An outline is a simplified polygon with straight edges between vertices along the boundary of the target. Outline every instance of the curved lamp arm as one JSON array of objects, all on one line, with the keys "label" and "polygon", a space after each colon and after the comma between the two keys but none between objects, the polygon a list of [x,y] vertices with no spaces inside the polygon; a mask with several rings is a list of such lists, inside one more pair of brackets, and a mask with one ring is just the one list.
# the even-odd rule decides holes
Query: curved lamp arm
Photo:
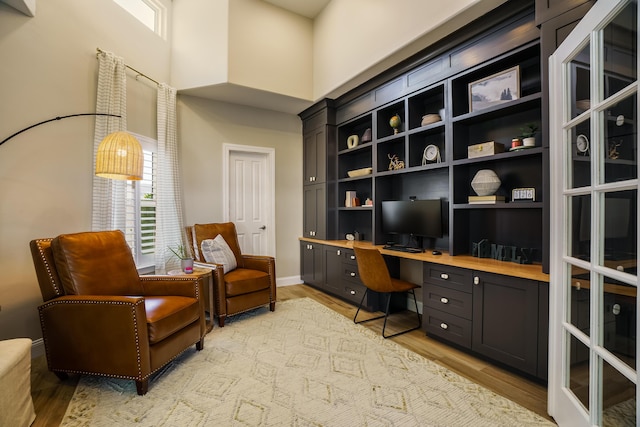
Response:
[{"label": "curved lamp arm", "polygon": [[[95,170],[95,175],[105,178],[123,180],[141,180],[143,177],[143,154],[141,146],[138,140],[132,135],[126,132],[118,131],[107,135],[100,143],[97,150]],[[0,142],[1,145],[16,136],[28,130],[46,123],[71,117],[86,116],[105,116],[121,118],[123,116],[114,114],[102,113],[82,113],[57,117],[34,124],[19,131],[11,135]]]},{"label": "curved lamp arm", "polygon": [[0,146],[6,142],[16,136],[24,132],[33,128],[49,122],[60,120],[71,117],[84,116],[103,116],[116,117],[121,118],[121,115],[110,114],[106,113],[81,113],[79,114],[75,114],[63,116],[60,116],[40,122],[27,127],[11,135],[0,142]]}]

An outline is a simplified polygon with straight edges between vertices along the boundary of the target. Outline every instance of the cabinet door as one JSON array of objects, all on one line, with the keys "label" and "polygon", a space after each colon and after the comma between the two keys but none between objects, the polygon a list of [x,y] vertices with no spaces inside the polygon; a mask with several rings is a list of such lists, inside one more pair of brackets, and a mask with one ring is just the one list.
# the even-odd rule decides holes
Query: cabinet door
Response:
[{"label": "cabinet door", "polygon": [[474,272],[472,350],[527,373],[536,375],[537,367],[538,321],[538,282],[495,274]]},{"label": "cabinet door", "polygon": [[316,244],[302,241],[301,244],[301,277],[304,283],[316,286],[322,287],[324,280],[324,259],[323,246]]},{"label": "cabinet door", "polygon": [[326,164],[327,152],[326,129],[324,126],[308,132],[304,134],[304,144],[303,148],[304,162],[303,166],[304,170],[304,185],[319,183],[324,183],[326,180]]},{"label": "cabinet door", "polygon": [[326,188],[325,184],[318,184],[305,186],[303,190],[304,206],[304,237],[311,237],[321,239],[326,239]]},{"label": "cabinet door", "polygon": [[341,277],[343,257],[343,249],[330,246],[325,246],[325,289],[330,292],[337,295],[341,293],[342,287],[342,277]]}]

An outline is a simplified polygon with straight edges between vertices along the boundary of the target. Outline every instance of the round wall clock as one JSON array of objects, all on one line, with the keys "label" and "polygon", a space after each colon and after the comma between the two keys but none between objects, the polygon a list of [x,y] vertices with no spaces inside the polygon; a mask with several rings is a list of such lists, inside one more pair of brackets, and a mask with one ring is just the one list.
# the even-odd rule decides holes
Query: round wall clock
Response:
[{"label": "round wall clock", "polygon": [[430,144],[424,150],[423,154],[422,165],[424,165],[430,162],[438,162],[438,164],[441,160],[439,149],[436,145]]},{"label": "round wall clock", "polygon": [[589,143],[588,139],[585,135],[581,134],[577,136],[576,145],[578,152],[578,154],[587,155],[589,150]]}]

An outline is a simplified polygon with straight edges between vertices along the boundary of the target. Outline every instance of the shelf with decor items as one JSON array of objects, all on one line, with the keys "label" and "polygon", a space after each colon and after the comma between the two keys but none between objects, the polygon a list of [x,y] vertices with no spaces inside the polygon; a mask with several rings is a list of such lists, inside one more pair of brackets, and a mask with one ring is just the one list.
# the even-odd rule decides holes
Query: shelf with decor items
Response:
[{"label": "shelf with decor items", "polygon": [[[539,41],[533,41],[449,79],[452,101],[451,130],[452,134],[451,151],[452,192],[450,249],[451,255],[474,254],[480,244],[494,244],[503,247],[514,247],[527,251],[529,262],[541,262],[546,255],[542,237],[543,217],[546,196],[544,192],[542,139],[538,136],[530,145],[523,146],[524,132],[541,127],[542,103]],[[496,185],[485,194],[486,179]],[[512,196],[531,195],[523,200],[513,200]]]}]

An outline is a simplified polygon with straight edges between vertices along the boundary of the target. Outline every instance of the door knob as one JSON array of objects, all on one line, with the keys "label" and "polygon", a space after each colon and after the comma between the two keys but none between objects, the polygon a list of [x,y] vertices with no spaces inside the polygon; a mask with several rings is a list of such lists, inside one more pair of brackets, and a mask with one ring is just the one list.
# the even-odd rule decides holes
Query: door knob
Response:
[{"label": "door knob", "polygon": [[258,228],[261,230],[265,230],[266,228],[266,226],[264,225]]}]

